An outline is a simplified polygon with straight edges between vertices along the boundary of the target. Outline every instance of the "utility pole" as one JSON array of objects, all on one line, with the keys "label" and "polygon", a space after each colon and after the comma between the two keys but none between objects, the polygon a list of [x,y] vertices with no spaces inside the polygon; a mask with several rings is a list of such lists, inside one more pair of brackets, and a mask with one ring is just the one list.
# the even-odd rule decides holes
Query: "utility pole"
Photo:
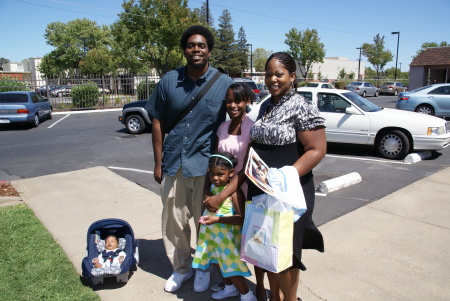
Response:
[{"label": "utility pole", "polygon": [[396,79],[397,73],[397,66],[398,58],[399,42],[400,33],[399,31],[397,32],[391,32],[391,34],[396,34],[398,35],[397,46],[396,62],[395,68],[394,79]]},{"label": "utility pole", "polygon": [[358,67],[358,80],[361,80],[360,75],[360,71],[361,55],[362,47],[357,47],[359,48],[355,48],[360,50],[359,53],[359,58],[358,62],[359,60]]}]

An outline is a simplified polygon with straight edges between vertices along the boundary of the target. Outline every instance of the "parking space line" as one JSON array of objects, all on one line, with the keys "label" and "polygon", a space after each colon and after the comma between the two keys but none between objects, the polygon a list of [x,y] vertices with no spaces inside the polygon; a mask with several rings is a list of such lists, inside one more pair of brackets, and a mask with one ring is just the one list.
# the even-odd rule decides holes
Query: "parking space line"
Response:
[{"label": "parking space line", "polygon": [[155,172],[150,171],[137,169],[129,168],[117,167],[113,166],[109,166],[107,167],[108,169],[119,170],[132,171],[144,173],[148,173],[152,174]]},{"label": "parking space line", "polygon": [[51,128],[58,123],[64,119],[70,116],[70,114],[69,114],[65,116],[59,120],[55,122],[51,125],[47,128]]},{"label": "parking space line", "polygon": [[401,164],[405,164],[409,165],[412,163],[401,161],[387,160],[373,159],[367,158],[349,157],[345,156],[331,155],[327,154],[326,157],[340,158],[353,160],[368,161],[379,162],[384,163]]}]

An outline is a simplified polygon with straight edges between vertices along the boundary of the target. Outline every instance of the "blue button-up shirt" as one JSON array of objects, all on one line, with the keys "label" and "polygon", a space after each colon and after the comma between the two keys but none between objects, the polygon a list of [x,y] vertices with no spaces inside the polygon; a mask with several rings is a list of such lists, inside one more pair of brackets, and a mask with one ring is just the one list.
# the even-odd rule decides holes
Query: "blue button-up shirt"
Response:
[{"label": "blue button-up shirt", "polygon": [[[206,175],[207,163],[215,141],[215,134],[219,125],[225,120],[225,97],[227,89],[233,82],[229,76],[222,75],[197,104],[165,137],[163,148],[162,170],[166,174],[174,177],[181,165],[184,178]],[[160,121],[165,123],[166,130],[176,118],[200,91],[218,70],[210,66],[204,76],[194,81],[186,75],[186,68],[184,67],[168,73],[162,78],[153,92],[146,108],[153,117]]]}]

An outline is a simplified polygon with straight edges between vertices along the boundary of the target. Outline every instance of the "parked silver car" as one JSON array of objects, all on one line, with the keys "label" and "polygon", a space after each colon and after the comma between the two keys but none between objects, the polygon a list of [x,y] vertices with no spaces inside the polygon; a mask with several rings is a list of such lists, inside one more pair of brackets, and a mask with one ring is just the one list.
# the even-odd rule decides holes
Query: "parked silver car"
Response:
[{"label": "parked silver car", "polygon": [[356,81],[349,84],[344,87],[345,89],[355,93],[363,97],[370,96],[372,96],[377,97],[379,92],[378,93],[378,88],[367,82]]},{"label": "parked silver car", "polygon": [[379,90],[379,94],[391,94],[397,96],[399,93],[408,91],[408,88],[401,83],[399,82],[395,82],[389,81],[391,82],[384,82],[380,88]]},{"label": "parked silver car", "polygon": [[450,82],[445,84],[437,84],[426,86],[407,92],[403,92],[398,95],[398,99],[396,104],[396,108],[402,110],[414,111],[419,113],[444,117],[445,116],[450,116]]},{"label": "parked silver car", "polygon": [[246,85],[247,86],[255,93],[256,99],[255,99],[256,101],[260,99],[261,98],[260,91],[254,81],[250,79],[240,78],[232,78],[234,81],[242,85]]}]

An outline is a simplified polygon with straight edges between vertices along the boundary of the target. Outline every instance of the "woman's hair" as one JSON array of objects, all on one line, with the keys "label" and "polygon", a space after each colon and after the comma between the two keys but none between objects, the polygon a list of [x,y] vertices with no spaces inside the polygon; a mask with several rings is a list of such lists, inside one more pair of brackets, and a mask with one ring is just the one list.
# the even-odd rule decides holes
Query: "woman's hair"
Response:
[{"label": "woman's hair", "polygon": [[213,49],[214,45],[214,37],[211,32],[210,30],[203,26],[199,25],[194,25],[185,30],[181,38],[180,45],[183,50],[186,49],[188,39],[193,35],[197,35],[195,34],[201,35],[206,39],[208,47],[209,52]]},{"label": "woman's hair", "polygon": [[238,163],[238,159],[232,154],[228,152],[219,152],[216,154],[211,155],[208,161],[208,167],[210,168],[214,166],[221,166],[226,168],[230,170],[231,169],[235,167]]},{"label": "woman's hair", "polygon": [[256,96],[254,92],[247,85],[238,83],[234,83],[230,85],[228,89],[232,90],[234,97],[235,101],[240,102],[249,100],[250,103],[254,103],[253,102],[256,98]]},{"label": "woman's hair", "polygon": [[[276,59],[287,69],[289,73],[294,73],[296,78],[297,78],[296,73],[297,66],[296,65],[295,59],[289,54],[285,52],[276,52],[271,55],[267,60],[265,66],[265,71],[267,68],[269,63],[272,59]],[[295,82],[294,85],[296,84]]]}]

